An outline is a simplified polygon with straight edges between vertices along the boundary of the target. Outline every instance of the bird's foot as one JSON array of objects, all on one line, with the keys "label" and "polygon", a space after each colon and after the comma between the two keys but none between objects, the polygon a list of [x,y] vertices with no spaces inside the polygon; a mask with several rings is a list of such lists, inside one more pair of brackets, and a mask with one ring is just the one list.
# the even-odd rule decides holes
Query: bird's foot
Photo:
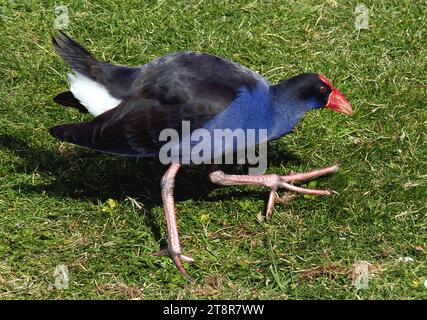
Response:
[{"label": "bird's foot", "polygon": [[158,256],[166,256],[170,257],[175,264],[177,268],[183,276],[189,280],[192,280],[191,276],[187,273],[182,264],[182,260],[189,263],[194,262],[194,259],[189,256],[183,255],[171,249],[167,248],[168,249],[163,249],[153,254],[153,255]]},{"label": "bird's foot", "polygon": [[278,189],[286,189],[298,193],[316,195],[326,195],[337,194],[337,192],[333,190],[322,190],[312,189],[296,186],[292,182],[310,179],[320,176],[336,172],[340,169],[340,164],[336,164],[336,165],[304,173],[293,173],[288,175],[282,176],[274,174],[264,175],[228,175],[221,171],[215,171],[210,174],[211,182],[223,185],[256,185],[265,186],[271,188],[266,213],[266,221],[270,220],[271,218]]},{"label": "bird's foot", "polygon": [[279,188],[287,189],[294,192],[299,193],[315,195],[324,195],[339,194],[334,190],[322,190],[312,189],[295,186],[292,182],[297,181],[305,180],[324,175],[336,172],[339,170],[340,166],[339,164],[318,170],[305,173],[294,173],[284,176],[275,175],[275,179],[276,178],[271,189],[269,197],[265,216],[267,221],[271,220],[275,202],[278,197],[277,190]]}]

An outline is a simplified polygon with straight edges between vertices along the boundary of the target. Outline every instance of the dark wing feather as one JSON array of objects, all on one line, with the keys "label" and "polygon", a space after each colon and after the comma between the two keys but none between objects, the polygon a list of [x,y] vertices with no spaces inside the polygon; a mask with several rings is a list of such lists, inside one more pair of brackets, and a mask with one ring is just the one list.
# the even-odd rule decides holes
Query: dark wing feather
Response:
[{"label": "dark wing feather", "polygon": [[92,56],[90,52],[83,47],[64,33],[61,30],[57,35],[52,37],[52,43],[57,54],[63,58],[63,60],[69,64],[72,69],[84,75],[94,81],[96,81],[97,77],[95,69],[98,68],[99,62]]}]

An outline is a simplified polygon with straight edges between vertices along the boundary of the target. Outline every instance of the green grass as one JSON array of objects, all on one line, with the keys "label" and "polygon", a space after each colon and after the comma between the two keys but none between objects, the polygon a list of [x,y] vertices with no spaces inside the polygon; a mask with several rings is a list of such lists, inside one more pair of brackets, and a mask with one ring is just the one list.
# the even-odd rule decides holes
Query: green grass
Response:
[{"label": "green grass", "polygon": [[[352,118],[328,110],[316,111],[306,115],[293,133],[269,145],[269,172],[285,174],[291,171],[310,170],[340,161],[345,164],[339,173],[316,180],[316,188],[334,188],[340,195],[328,197],[297,197],[276,207],[271,224],[259,222],[256,216],[264,210],[268,190],[246,187],[214,187],[208,181],[208,167],[188,167],[179,173],[176,192],[179,227],[184,251],[197,261],[187,269],[197,281],[191,285],[177,271],[169,259],[151,256],[166,239],[166,223],[159,195],[159,181],[164,169],[154,160],[111,157],[54,140],[46,131],[55,124],[84,120],[88,117],[55,105],[51,97],[67,88],[66,73],[70,70],[54,53],[50,43],[55,17],[55,1],[5,0],[0,3],[0,223],[0,298],[6,299],[203,298],[319,299],[426,299],[427,295],[423,282],[427,279],[426,252],[427,110],[426,105],[427,69],[426,1],[364,1],[370,9],[370,30],[355,31],[354,8],[360,1],[253,1],[245,2],[193,1],[189,2],[157,1],[69,1],[70,25],[67,32],[100,58],[122,64],[142,64],[160,55],[181,50],[197,50],[211,52],[234,60],[260,72],[273,82],[307,71],[324,73],[347,97],[356,112]],[[352,264],[362,260],[371,263],[375,275],[370,280],[368,289],[358,291],[351,283]],[[69,289],[53,289],[55,267],[59,264],[67,264],[70,274]],[[399,262],[399,256],[415,259],[411,264]],[[139,210],[130,199],[140,202],[143,208]]]}]

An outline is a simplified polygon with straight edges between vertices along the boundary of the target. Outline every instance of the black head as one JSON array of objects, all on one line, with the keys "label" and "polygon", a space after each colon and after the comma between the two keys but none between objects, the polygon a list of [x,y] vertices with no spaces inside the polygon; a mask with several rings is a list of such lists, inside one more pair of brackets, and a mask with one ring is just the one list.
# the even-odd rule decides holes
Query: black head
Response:
[{"label": "black head", "polygon": [[299,102],[308,109],[306,110],[324,107],[330,108],[350,115],[352,112],[350,105],[346,99],[330,82],[326,77],[320,74],[312,73],[305,73],[297,76],[293,77],[277,86],[280,90],[286,91],[288,97],[295,101]]},{"label": "black head", "polygon": [[332,91],[331,87],[320,79],[318,74],[312,73],[305,73],[289,79],[289,84],[294,92],[296,97],[297,98],[305,102],[305,103],[310,109],[315,108],[319,108],[325,106]]}]

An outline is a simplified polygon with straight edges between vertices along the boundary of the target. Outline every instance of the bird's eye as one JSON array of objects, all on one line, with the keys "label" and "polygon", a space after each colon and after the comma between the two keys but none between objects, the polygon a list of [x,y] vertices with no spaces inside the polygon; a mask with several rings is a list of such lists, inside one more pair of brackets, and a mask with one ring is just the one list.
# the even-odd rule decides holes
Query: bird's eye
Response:
[{"label": "bird's eye", "polygon": [[326,91],[326,88],[323,86],[320,87],[320,92],[323,93],[327,92]]}]

